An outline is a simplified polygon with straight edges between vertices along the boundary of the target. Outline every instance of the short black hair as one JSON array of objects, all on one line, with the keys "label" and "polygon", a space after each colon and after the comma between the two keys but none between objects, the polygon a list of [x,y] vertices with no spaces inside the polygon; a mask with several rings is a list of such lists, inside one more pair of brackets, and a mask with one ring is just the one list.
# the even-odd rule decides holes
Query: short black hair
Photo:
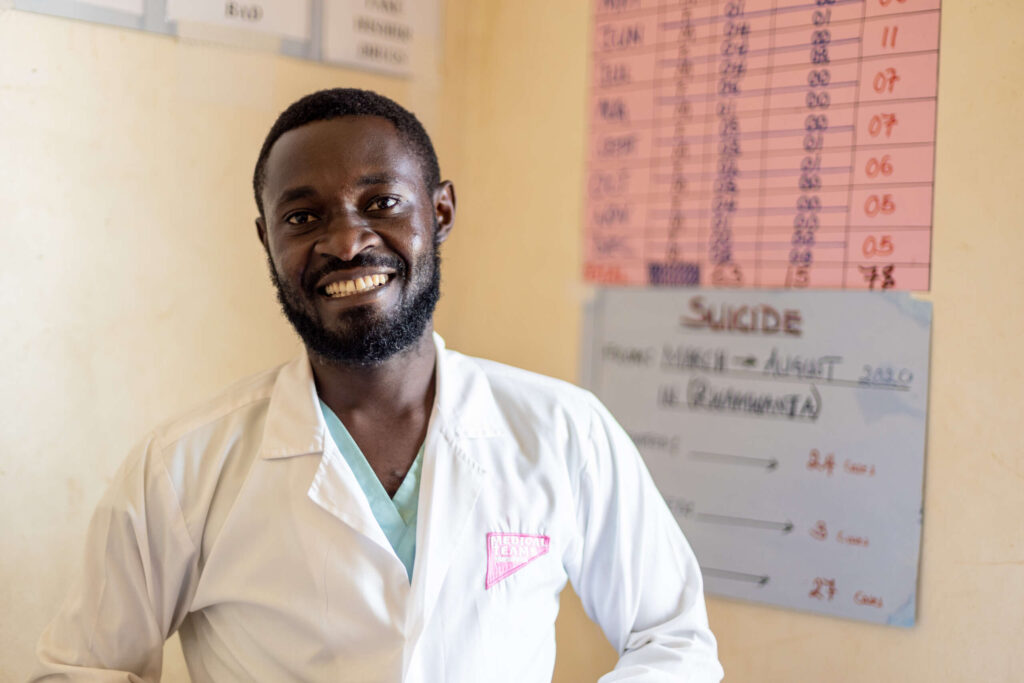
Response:
[{"label": "short black hair", "polygon": [[440,171],[436,153],[429,136],[415,115],[388,98],[372,91],[350,88],[335,88],[312,93],[298,100],[281,113],[271,128],[263,144],[254,170],[253,185],[255,200],[261,216],[263,215],[262,190],[266,181],[266,161],[275,142],[286,132],[313,122],[349,116],[375,116],[387,119],[394,125],[400,135],[420,160],[424,183],[429,191],[440,183]]}]

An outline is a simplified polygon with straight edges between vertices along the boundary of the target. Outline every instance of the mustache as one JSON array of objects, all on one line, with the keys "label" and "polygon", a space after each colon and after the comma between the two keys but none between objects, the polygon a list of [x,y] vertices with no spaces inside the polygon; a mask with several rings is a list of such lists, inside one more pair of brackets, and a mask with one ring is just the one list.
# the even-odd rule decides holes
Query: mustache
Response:
[{"label": "mustache", "polygon": [[394,270],[397,276],[404,276],[406,271],[406,265],[404,261],[396,256],[368,253],[359,253],[355,258],[346,261],[331,255],[327,255],[327,259],[320,267],[315,270],[307,272],[304,285],[308,293],[314,293],[316,283],[326,276],[334,272],[364,267],[380,267]]}]

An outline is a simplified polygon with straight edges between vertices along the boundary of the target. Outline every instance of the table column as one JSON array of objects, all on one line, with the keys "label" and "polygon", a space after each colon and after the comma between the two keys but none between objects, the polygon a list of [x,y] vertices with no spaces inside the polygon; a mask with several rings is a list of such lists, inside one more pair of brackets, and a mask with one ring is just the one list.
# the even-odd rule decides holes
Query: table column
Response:
[{"label": "table column", "polygon": [[588,211],[585,217],[584,278],[591,281],[625,284],[647,284],[643,255],[647,197],[651,193],[650,168],[652,159],[654,76],[658,22],[658,0],[605,0],[597,3],[593,32],[587,188]]},{"label": "table column", "polygon": [[779,0],[776,9],[775,60],[769,112],[769,138],[766,147],[766,189],[763,213],[761,287],[840,287],[843,283],[851,161],[856,113],[857,78],[864,0]]},{"label": "table column", "polygon": [[929,290],[939,25],[939,0],[867,0],[856,121],[856,133],[846,258],[845,285],[851,288]]},{"label": "table column", "polygon": [[707,88],[714,75],[712,61],[706,55],[715,36],[714,16],[717,0],[663,0],[659,16],[658,55],[655,70],[656,80],[654,158],[652,166],[652,187],[646,239],[646,263],[650,283],[654,285],[700,285],[701,259],[700,225],[707,222],[707,196],[711,184],[703,172],[702,160],[708,152],[708,145],[703,138],[706,118],[713,106],[708,102]]},{"label": "table column", "polygon": [[706,204],[708,211],[707,229],[700,238],[710,268],[700,276],[702,284],[721,286],[749,286],[755,282],[758,259],[759,205],[762,186],[761,157],[767,120],[765,116],[772,61],[772,29],[773,11],[767,1],[722,0],[712,18],[714,28],[711,57],[714,68],[707,90],[709,101],[714,105],[706,118],[705,134],[710,150],[704,170],[711,183]]}]

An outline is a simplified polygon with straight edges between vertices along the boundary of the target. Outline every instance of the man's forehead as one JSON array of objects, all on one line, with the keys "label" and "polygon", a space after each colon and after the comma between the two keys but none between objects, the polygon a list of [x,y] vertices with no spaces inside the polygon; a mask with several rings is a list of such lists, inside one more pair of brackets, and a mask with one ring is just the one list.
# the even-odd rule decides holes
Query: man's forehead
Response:
[{"label": "man's forehead", "polygon": [[327,172],[339,176],[350,175],[362,175],[368,172],[381,173],[418,181],[421,172],[416,154],[391,121],[379,116],[345,116],[312,122],[287,131],[274,144],[267,158],[265,190],[278,189],[303,177]]}]

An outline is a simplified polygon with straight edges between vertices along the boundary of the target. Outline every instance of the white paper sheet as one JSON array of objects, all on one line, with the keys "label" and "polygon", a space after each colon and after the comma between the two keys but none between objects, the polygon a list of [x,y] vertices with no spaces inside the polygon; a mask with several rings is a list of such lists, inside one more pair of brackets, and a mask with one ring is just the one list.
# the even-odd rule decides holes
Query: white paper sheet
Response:
[{"label": "white paper sheet", "polygon": [[417,61],[429,53],[429,42],[436,40],[439,11],[436,0],[323,0],[323,57],[325,61],[339,63],[396,75],[409,76],[416,72]]},{"label": "white paper sheet", "polygon": [[310,29],[310,0],[167,0],[167,19],[171,21],[187,21],[241,29],[276,35],[297,40],[308,40]]},{"label": "white paper sheet", "polygon": [[697,554],[710,593],[873,622],[907,626],[914,624],[921,524],[931,305],[902,294],[889,293],[601,289],[588,317],[584,373],[586,381],[633,437],[657,483]]}]

